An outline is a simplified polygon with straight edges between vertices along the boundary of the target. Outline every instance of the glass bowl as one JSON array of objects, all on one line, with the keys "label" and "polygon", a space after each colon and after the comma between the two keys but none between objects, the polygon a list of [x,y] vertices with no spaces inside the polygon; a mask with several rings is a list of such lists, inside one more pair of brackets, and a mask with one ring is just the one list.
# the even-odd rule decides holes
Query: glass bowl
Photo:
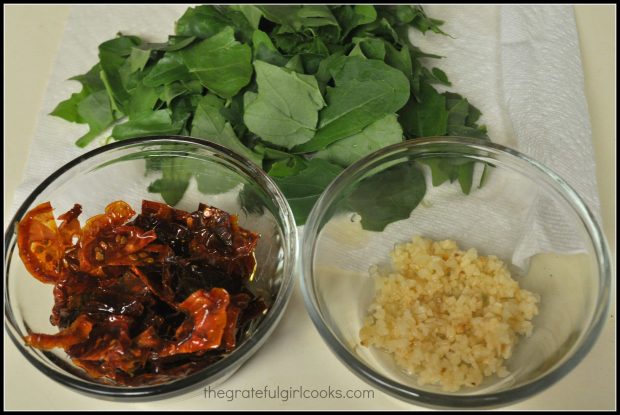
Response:
[{"label": "glass bowl", "polygon": [[[408,141],[379,150],[347,168],[329,185],[314,207],[304,229],[302,247],[302,289],[307,309],[321,336],[336,355],[352,372],[368,383],[393,396],[422,406],[463,408],[500,406],[526,398],[545,389],[563,377],[584,358],[601,332],[610,300],[611,269],[607,244],[592,214],[577,194],[557,175],[528,157],[502,146],[475,139],[443,137]],[[368,270],[391,268],[389,255],[395,245],[410,241],[414,235],[440,240],[454,239],[461,249],[476,248],[480,255],[495,255],[505,262],[520,287],[540,295],[539,312],[534,318],[532,336],[521,337],[505,364],[510,373],[507,377],[489,376],[478,386],[445,393],[438,385],[419,385],[416,376],[399,369],[387,352],[361,345],[359,332],[375,293],[374,280]],[[423,196],[421,202],[411,211],[410,205]]]},{"label": "glass bowl", "polygon": [[[44,181],[22,204],[5,233],[5,325],[10,336],[24,357],[45,375],[73,389],[102,397],[148,399],[165,397],[207,384],[214,385],[225,380],[259,349],[269,336],[282,316],[291,295],[298,245],[294,218],[287,201],[274,183],[253,163],[223,147],[204,140],[174,136],[162,136],[127,140],[107,145],[87,153],[65,165]],[[59,328],[51,325],[49,319],[53,303],[53,285],[41,283],[28,273],[19,257],[16,247],[16,225],[32,207],[49,200],[57,216],[79,202],[83,208],[82,221],[99,213],[112,201],[122,199],[139,212],[142,199],[162,201],[162,194],[179,209],[195,211],[199,201],[237,215],[240,226],[261,234],[255,251],[257,268],[248,288],[270,303],[269,311],[243,332],[236,348],[222,359],[199,371],[167,383],[132,387],[115,386],[91,379],[80,369],[73,365],[62,348],[44,351],[25,346],[23,336],[30,332],[57,333]],[[186,181],[190,185],[183,191]]]}]

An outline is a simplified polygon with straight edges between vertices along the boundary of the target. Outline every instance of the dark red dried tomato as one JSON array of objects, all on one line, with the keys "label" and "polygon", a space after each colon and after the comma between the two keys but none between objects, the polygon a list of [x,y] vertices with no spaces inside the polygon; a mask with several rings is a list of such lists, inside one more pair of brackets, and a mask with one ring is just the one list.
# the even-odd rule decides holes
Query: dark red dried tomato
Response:
[{"label": "dark red dried tomato", "polygon": [[82,208],[78,204],[57,218],[63,221],[57,228],[50,203],[41,204],[30,211],[18,225],[18,243],[20,256],[31,274],[41,281],[54,284],[54,307],[49,321],[62,330],[54,335],[33,333],[25,337],[27,345],[43,349],[62,347],[76,365],[93,378],[105,378],[106,382],[133,386],[166,382],[201,369],[220,359],[236,347],[248,322],[263,316],[268,307],[262,299],[255,296],[247,287],[256,266],[254,252],[259,236],[238,226],[236,217],[216,208],[201,204],[195,212],[185,212],[161,203],[144,200],[139,215],[124,201],[116,201],[107,206],[104,213],[90,218],[81,228],[78,219]]}]

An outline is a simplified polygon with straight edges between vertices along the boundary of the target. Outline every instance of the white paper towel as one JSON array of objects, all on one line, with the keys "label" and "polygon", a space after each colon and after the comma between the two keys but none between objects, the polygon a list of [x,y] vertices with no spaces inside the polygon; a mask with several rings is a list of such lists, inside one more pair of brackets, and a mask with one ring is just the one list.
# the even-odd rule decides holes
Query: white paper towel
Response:
[{"label": "white paper towel", "polygon": [[[423,36],[414,32],[412,41],[426,51],[444,56],[438,65],[446,70],[453,84],[452,89],[464,95],[483,112],[482,120],[488,127],[490,137],[495,142],[515,148],[541,162],[564,178],[582,197],[599,221],[600,211],[589,120],[576,28],[572,6],[523,6],[426,6],[427,14],[446,20],[444,31],[454,36],[453,39],[434,34]],[[551,208],[553,201],[542,192],[523,188],[514,192],[521,195],[521,200],[506,208],[514,213],[509,227],[519,231],[508,234],[504,229],[485,229],[497,241],[493,247],[502,257],[512,257],[513,264],[524,267],[529,257],[540,252],[553,252],[572,253],[584,248],[562,223],[566,218]],[[476,215],[493,217],[498,213],[490,210]],[[473,205],[462,214],[474,216],[473,209],[478,205]]]},{"label": "white paper towel", "polygon": [[492,141],[517,149],[555,171],[573,187],[600,221],[600,210],[590,126],[576,26],[572,6],[564,5],[478,6],[452,5],[429,5],[424,7],[429,15],[446,21],[442,28],[454,38],[428,33],[424,35],[413,32],[412,41],[424,51],[445,56],[436,64],[446,71],[452,83],[450,90],[460,93],[483,112],[481,122],[487,125]]},{"label": "white paper towel", "polygon": [[[433,62],[447,73],[452,83],[450,90],[461,93],[484,113],[480,121],[487,125],[491,139],[495,142],[516,148],[545,164],[565,179],[584,199],[592,211],[599,217],[599,203],[589,121],[583,86],[583,78],[574,16],[572,6],[496,6],[433,5],[426,7],[427,14],[446,21],[443,29],[453,37],[446,37],[429,32],[425,35],[412,30],[412,41],[424,51],[445,56],[441,61]],[[81,88],[78,83],[65,81],[70,77],[87,71],[97,61],[97,45],[119,32],[138,35],[150,41],[164,41],[173,30],[175,20],[185,11],[186,5],[131,6],[91,5],[72,8],[43,103],[39,121],[31,146],[23,183],[15,193],[12,213],[32,190],[53,171],[85,151],[74,146],[73,141],[85,132],[86,127],[48,116],[56,104]],[[530,228],[523,231],[521,249],[514,253],[513,262],[519,263],[539,251],[570,251],[576,249],[570,238],[560,247],[553,229],[541,225],[556,218],[540,218],[547,213],[538,202],[527,205]],[[514,205],[512,209],[522,211],[523,205]],[[506,250],[512,242],[506,240]]]}]

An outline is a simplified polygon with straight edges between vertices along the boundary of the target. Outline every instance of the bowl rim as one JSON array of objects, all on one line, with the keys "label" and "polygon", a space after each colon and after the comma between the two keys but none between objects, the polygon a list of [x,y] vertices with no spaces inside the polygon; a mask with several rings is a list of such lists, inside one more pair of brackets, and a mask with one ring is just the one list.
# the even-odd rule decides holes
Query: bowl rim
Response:
[{"label": "bowl rim", "polygon": [[[263,344],[280,321],[291,297],[295,281],[295,273],[299,250],[299,240],[294,216],[286,198],[272,179],[258,166],[252,161],[217,143],[204,139],[179,135],[155,135],[128,139],[104,145],[87,152],[71,160],[52,173],[31,192],[16,211],[5,230],[4,267],[4,294],[5,328],[13,342],[22,355],[40,371],[53,380],[78,391],[104,398],[144,400],[167,397],[181,393],[202,382],[206,385],[225,377],[230,373],[224,370],[229,367],[237,368],[252,356]],[[53,369],[41,362],[31,353],[18,336],[19,330],[10,305],[8,285],[8,261],[15,252],[10,240],[16,235],[16,225],[39,195],[66,172],[84,162],[102,154],[116,150],[141,144],[152,145],[159,143],[182,143],[195,145],[222,156],[227,162],[240,168],[267,192],[277,207],[282,220],[282,233],[285,254],[284,259],[283,281],[275,300],[264,319],[251,337],[247,339],[231,353],[218,361],[190,375],[163,384],[132,387],[107,385],[89,382]]]},{"label": "bowl rim", "polygon": [[[399,399],[431,407],[479,408],[501,406],[520,401],[546,389],[558,381],[573,369],[593,347],[604,326],[611,299],[611,263],[608,245],[603,233],[592,212],[574,189],[556,173],[541,163],[518,151],[505,146],[481,139],[466,137],[437,137],[433,136],[410,140],[387,146],[364,157],[342,171],[328,186],[317,201],[308,217],[303,233],[301,259],[301,287],[306,308],[316,328],[323,339],[340,361],[362,380]],[[531,382],[513,389],[492,393],[460,396],[430,392],[400,384],[377,372],[359,361],[338,338],[323,319],[314,289],[313,278],[313,263],[317,238],[320,232],[319,226],[327,209],[338,194],[355,174],[376,162],[399,152],[415,148],[422,150],[426,147],[438,145],[447,147],[455,145],[462,149],[469,148],[507,156],[511,162],[524,163],[534,168],[535,172],[548,180],[553,187],[579,217],[583,224],[593,245],[601,279],[598,295],[598,302],[591,319],[591,324],[582,341],[574,351],[572,355],[550,372]],[[465,153],[454,151],[460,155]]]}]

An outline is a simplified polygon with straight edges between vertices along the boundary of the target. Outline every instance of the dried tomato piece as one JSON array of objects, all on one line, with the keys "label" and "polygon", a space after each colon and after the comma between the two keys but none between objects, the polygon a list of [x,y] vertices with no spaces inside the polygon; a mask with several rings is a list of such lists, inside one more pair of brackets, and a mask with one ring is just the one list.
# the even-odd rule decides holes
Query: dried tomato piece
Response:
[{"label": "dried tomato piece", "polygon": [[109,315],[138,318],[143,315],[145,308],[155,303],[149,289],[139,278],[130,272],[126,272],[121,278],[115,278],[101,279],[96,290],[88,295],[88,301],[83,304],[80,311],[93,316],[100,313],[105,318]]},{"label": "dried tomato piece", "polygon": [[[126,203],[122,201],[117,201],[106,206],[104,214],[97,215],[91,218],[87,221],[82,229],[82,238],[80,242],[81,248],[78,253],[78,257],[81,270],[96,275],[104,275],[100,267],[104,264],[105,257],[103,254],[102,247],[107,245],[110,239],[116,239],[112,232],[113,228],[122,225],[135,215],[135,211]],[[122,240],[119,235],[119,242]]]},{"label": "dried tomato piece", "polygon": [[251,299],[249,295],[245,293],[240,293],[231,297],[231,301],[229,306],[227,309],[227,321],[222,340],[226,351],[232,351],[236,346],[237,325],[238,323],[239,317],[242,312],[248,305]]},{"label": "dried tomato piece", "polygon": [[107,206],[104,213],[89,219],[81,229],[78,219],[82,209],[78,204],[57,219],[62,221],[57,229],[50,203],[40,205],[27,214],[17,230],[20,255],[33,275],[45,282],[54,282],[54,304],[50,321],[62,330],[56,335],[32,334],[25,339],[30,346],[42,348],[62,347],[76,365],[92,377],[108,383],[133,386],[166,382],[208,366],[233,350],[250,322],[263,314],[268,306],[245,287],[256,266],[254,254],[259,235],[238,226],[237,217],[216,208],[201,204],[198,210],[190,213],[157,202],[143,201],[142,212],[133,219],[135,212],[125,202],[117,201]]},{"label": "dried tomato piece", "polygon": [[58,217],[62,222],[58,228],[58,233],[59,241],[63,248],[65,249],[77,244],[81,235],[81,227],[78,218],[82,211],[82,207],[78,204],[74,204],[73,208]]},{"label": "dried tomato piece", "polygon": [[227,310],[227,321],[225,329],[223,335],[222,341],[226,351],[232,351],[236,346],[236,336],[237,324],[239,316],[241,312],[240,308],[234,305],[230,305]]},{"label": "dried tomato piece", "polygon": [[74,362],[97,362],[101,371],[108,374],[114,373],[120,370],[126,373],[130,374],[144,365],[148,356],[148,350],[134,346],[129,334],[129,328],[133,321],[129,316],[108,316],[106,320],[97,323],[93,330],[89,339],[66,350]]},{"label": "dried tomato piece", "polygon": [[53,291],[55,300],[50,321],[54,325],[64,328],[69,326],[81,313],[82,305],[84,301],[88,301],[89,295],[96,290],[98,286],[98,282],[87,274],[81,273],[68,273],[56,284]]},{"label": "dried tomato piece", "polygon": [[87,340],[92,329],[93,325],[86,315],[81,315],[67,328],[56,334],[51,335],[34,333],[24,337],[27,344],[30,346],[45,350],[47,350],[58,347],[67,348]]},{"label": "dried tomato piece", "polygon": [[45,202],[30,210],[19,223],[17,229],[19,254],[27,270],[36,278],[45,283],[53,283],[57,281],[61,274],[61,262],[63,250],[58,238],[58,230],[53,215],[53,208],[49,202]]},{"label": "dried tomato piece", "polygon": [[141,214],[147,216],[154,217],[160,220],[165,221],[171,221],[174,216],[174,209],[166,204],[147,200],[143,200],[141,208]]},{"label": "dried tomato piece", "polygon": [[165,204],[144,200],[142,204],[142,212],[135,219],[132,224],[146,230],[153,230],[157,234],[158,242],[168,246],[174,251],[175,255],[187,257],[188,253],[187,247],[191,234],[185,225],[184,219],[190,214],[184,211],[172,208]]},{"label": "dried tomato piece", "polygon": [[96,275],[104,275],[102,266],[112,266],[142,264],[147,264],[157,262],[162,262],[169,252],[168,247],[150,248],[146,247],[158,238],[153,231],[144,231],[138,227],[124,225],[112,228],[84,241],[78,255],[81,270]]},{"label": "dried tomato piece", "polygon": [[[219,348],[226,325],[227,315],[226,310],[230,300],[228,293],[224,290],[219,288],[214,288],[207,293],[203,290],[197,291],[191,295],[183,302],[179,304],[179,308],[187,313],[189,318],[179,329],[177,335],[182,340],[176,344],[171,344],[164,348],[159,354],[161,356],[168,356],[173,354],[186,353],[192,353]],[[189,337],[185,336],[189,333]]]},{"label": "dried tomato piece", "polygon": [[162,339],[158,336],[154,326],[150,326],[133,339],[134,343],[137,347],[145,349],[158,350],[162,347]]},{"label": "dried tomato piece", "polygon": [[131,266],[131,271],[148,287],[150,291],[163,301],[170,305],[174,308],[178,308],[174,300],[174,293],[168,284],[160,277],[158,278],[157,272],[148,272],[152,269],[146,268],[142,270],[135,266]]},{"label": "dried tomato piece", "polygon": [[256,264],[253,254],[259,238],[258,234],[246,230],[238,226],[236,215],[231,215],[219,209],[201,204],[198,211],[190,215],[187,220],[188,228],[194,233],[189,245],[189,251],[191,258],[205,261],[209,265],[216,267],[233,276],[248,279],[254,272]]},{"label": "dried tomato piece", "polygon": [[195,263],[180,261],[168,263],[164,269],[165,283],[169,285],[175,294],[175,301],[180,302],[196,291],[202,289],[206,291],[216,287],[225,289],[230,293],[235,293],[240,292],[243,288],[243,282],[240,278],[236,278],[217,268],[201,263]]},{"label": "dried tomato piece", "polygon": [[85,224],[82,230],[84,237],[93,238],[97,236],[101,232],[113,226],[118,226],[122,225],[135,215],[135,211],[125,202],[121,201],[115,201],[106,206],[105,213],[97,215],[89,219]]},{"label": "dried tomato piece", "polygon": [[130,218],[134,216],[136,212],[132,209],[130,205],[123,201],[119,200],[111,203],[107,205],[104,211],[113,225],[121,225],[127,222]]}]

